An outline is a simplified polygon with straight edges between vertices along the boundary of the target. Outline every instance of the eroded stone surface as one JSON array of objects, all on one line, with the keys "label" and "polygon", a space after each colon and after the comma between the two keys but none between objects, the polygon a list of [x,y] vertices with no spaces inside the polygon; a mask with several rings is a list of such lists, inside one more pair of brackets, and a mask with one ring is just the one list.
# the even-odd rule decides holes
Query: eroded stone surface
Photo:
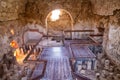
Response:
[{"label": "eroded stone surface", "polygon": [[26,1],[22,0],[16,0],[18,1],[14,0],[1,0],[0,3],[1,4],[0,7],[0,21],[6,21],[19,19],[18,18],[21,13],[24,13],[25,9],[25,5]]}]

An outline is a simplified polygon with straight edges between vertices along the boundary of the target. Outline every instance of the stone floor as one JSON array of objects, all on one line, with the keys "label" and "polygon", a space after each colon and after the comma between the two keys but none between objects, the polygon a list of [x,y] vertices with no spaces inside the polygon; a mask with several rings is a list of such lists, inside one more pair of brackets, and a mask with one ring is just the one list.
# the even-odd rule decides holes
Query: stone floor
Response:
[{"label": "stone floor", "polygon": [[[42,53],[39,55],[39,59],[42,60],[40,59],[45,60],[47,60],[47,64],[46,69],[44,76],[41,80],[73,80],[72,74],[71,73],[71,69],[69,61],[69,58],[73,57],[73,55],[67,51],[69,50],[67,49],[66,48],[61,46],[62,47],[46,47],[44,48]],[[92,78],[92,80],[96,80],[94,79],[93,78],[94,78],[93,74],[89,75],[89,73],[85,75],[84,73],[84,77],[85,76],[87,75],[87,77],[90,76],[88,77]]]},{"label": "stone floor", "polygon": [[58,57],[60,58],[49,58],[48,61],[45,74],[43,78],[41,79],[44,80],[72,80],[71,67],[70,69],[69,60],[67,57],[60,57],[62,58]]},{"label": "stone floor", "polygon": [[48,61],[47,64],[46,71],[44,76],[42,80],[72,80],[71,70],[69,62],[69,58],[70,56],[65,47],[48,47],[50,48],[45,48],[43,52],[40,57],[40,59],[43,59]]}]

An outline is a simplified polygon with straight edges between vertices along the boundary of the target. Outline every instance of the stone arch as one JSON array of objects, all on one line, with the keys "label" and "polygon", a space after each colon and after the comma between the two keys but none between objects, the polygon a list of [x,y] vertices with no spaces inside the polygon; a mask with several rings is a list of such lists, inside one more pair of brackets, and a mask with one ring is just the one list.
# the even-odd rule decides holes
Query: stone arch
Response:
[{"label": "stone arch", "polygon": [[[59,8],[59,10],[62,10],[68,14],[71,20],[71,30],[73,30],[73,25],[74,21],[72,16],[70,12],[65,9]],[[54,10],[56,9],[52,9],[52,10],[50,10],[46,16],[45,21],[46,33],[47,35],[48,29],[48,25],[47,20],[50,14],[50,13]]]}]

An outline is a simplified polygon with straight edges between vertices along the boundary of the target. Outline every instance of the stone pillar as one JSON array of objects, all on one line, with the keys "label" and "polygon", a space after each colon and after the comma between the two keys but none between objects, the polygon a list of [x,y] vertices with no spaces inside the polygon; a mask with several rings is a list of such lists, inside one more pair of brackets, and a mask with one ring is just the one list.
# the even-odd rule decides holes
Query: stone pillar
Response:
[{"label": "stone pillar", "polygon": [[92,60],[92,66],[91,64],[92,68],[90,68],[94,70],[97,69],[97,60],[95,59]]},{"label": "stone pillar", "polygon": [[98,69],[97,68],[97,60],[95,60],[94,63],[94,70]]},{"label": "stone pillar", "polygon": [[34,49],[34,53],[36,53],[36,49]]},{"label": "stone pillar", "polygon": [[30,50],[27,50],[27,54],[30,53]]},{"label": "stone pillar", "polygon": [[82,65],[80,63],[78,66],[78,72],[80,72],[82,68]]},{"label": "stone pillar", "polygon": [[30,44],[29,46],[29,50],[32,50],[32,48]]},{"label": "stone pillar", "polygon": [[87,63],[87,69],[90,70],[91,70],[92,64],[91,60],[90,59]]},{"label": "stone pillar", "polygon": [[75,71],[78,71],[78,63],[79,65],[82,64],[82,61],[76,61],[75,66]]},{"label": "stone pillar", "polygon": [[110,65],[110,61],[109,60],[105,60],[105,63],[104,68],[108,70]]},{"label": "stone pillar", "polygon": [[21,55],[22,54],[24,54],[23,48],[20,48]]}]

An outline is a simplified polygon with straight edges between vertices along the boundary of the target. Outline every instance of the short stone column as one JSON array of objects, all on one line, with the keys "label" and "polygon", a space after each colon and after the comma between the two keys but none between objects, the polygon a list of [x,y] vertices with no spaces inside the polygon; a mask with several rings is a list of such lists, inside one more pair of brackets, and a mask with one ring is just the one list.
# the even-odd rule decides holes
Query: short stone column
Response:
[{"label": "short stone column", "polygon": [[92,63],[90,59],[87,63],[87,69],[90,70],[91,70]]}]

